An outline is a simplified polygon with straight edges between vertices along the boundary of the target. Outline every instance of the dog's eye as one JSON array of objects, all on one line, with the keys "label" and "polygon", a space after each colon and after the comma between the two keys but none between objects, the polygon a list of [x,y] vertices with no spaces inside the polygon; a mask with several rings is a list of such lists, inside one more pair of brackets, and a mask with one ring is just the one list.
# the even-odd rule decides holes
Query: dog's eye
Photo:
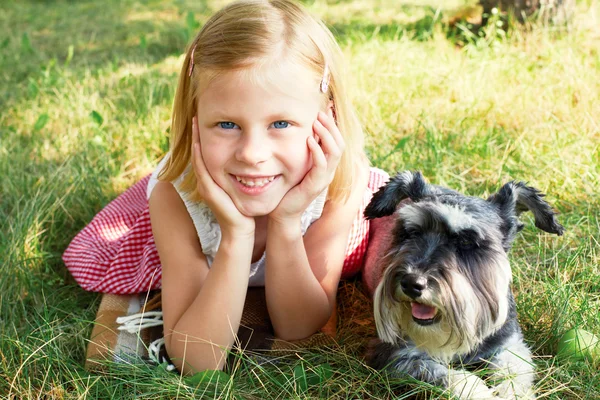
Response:
[{"label": "dog's eye", "polygon": [[404,229],[404,234],[406,238],[413,237],[419,234],[419,230],[413,227],[409,227]]},{"label": "dog's eye", "polygon": [[478,245],[477,242],[471,238],[467,237],[459,237],[457,240],[457,244],[460,249],[465,250],[469,250],[479,246]]},{"label": "dog's eye", "polygon": [[459,246],[465,248],[469,248],[473,246],[474,245],[473,241],[467,238],[460,238],[458,242]]},{"label": "dog's eye", "polygon": [[480,247],[481,243],[480,244],[480,239],[478,235],[474,230],[469,229],[465,229],[460,232],[454,236],[454,242],[456,246],[459,250],[469,250]]}]

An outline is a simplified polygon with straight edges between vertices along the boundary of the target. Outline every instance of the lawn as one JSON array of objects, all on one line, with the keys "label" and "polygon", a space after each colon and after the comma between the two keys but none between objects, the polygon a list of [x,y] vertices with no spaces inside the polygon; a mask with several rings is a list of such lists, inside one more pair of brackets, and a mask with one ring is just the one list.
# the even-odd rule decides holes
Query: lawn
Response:
[{"label": "lawn", "polygon": [[[203,23],[225,1],[213,0],[6,1],[0,7],[0,398],[197,398],[202,396],[229,398],[415,398],[440,398],[425,386],[377,373],[363,364],[361,347],[355,344],[365,329],[348,321],[336,348],[294,352],[270,364],[242,357],[228,380],[196,384],[161,369],[139,364],[111,364],[104,373],[89,373],[82,368],[86,344],[101,296],[80,290],[65,268],[60,256],[72,237],[107,203],[150,171],[168,147],[170,110],[184,47]],[[505,30],[503,25],[490,28],[480,37],[444,23],[453,10],[463,5],[462,0],[317,0],[304,3],[332,27],[348,59],[353,81],[352,95],[367,134],[366,145],[372,164],[391,172],[408,169],[421,170],[429,181],[476,195],[489,195],[509,179],[523,180],[547,193],[547,200],[560,212],[559,219],[567,231],[559,238],[536,230],[529,214],[523,218],[526,225],[511,253],[515,293],[526,340],[533,350],[538,370],[538,396],[550,399],[600,399],[600,362],[556,360],[558,338],[572,326],[600,334],[600,117],[600,4],[594,0],[578,2],[576,17],[568,30],[533,26],[528,30]],[[343,284],[344,291],[351,294],[354,284]]]}]

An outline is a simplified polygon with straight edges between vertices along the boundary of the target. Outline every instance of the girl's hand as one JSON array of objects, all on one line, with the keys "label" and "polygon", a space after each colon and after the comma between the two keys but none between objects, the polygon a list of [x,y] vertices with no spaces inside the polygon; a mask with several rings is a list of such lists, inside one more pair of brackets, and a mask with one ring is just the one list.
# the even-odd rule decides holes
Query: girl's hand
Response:
[{"label": "girl's hand", "polygon": [[197,182],[197,189],[202,199],[214,213],[224,235],[229,234],[236,236],[244,235],[254,237],[255,223],[254,219],[243,215],[237,208],[228,194],[219,186],[215,182],[206,168],[203,159],[200,144],[200,136],[196,117],[194,115],[192,123],[192,163]]},{"label": "girl's hand", "polygon": [[345,146],[344,140],[335,122],[330,108],[327,114],[321,111],[313,125],[313,132],[320,139],[320,143],[312,136],[308,137],[307,144],[312,156],[313,165],[301,182],[290,190],[283,198],[277,207],[268,217],[273,220],[280,221],[299,218],[309,205],[332,181]]}]

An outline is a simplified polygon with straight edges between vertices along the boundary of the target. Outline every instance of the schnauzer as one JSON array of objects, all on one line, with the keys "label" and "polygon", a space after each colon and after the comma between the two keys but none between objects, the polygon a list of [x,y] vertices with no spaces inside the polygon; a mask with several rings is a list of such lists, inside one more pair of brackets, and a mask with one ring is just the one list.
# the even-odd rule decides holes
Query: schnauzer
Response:
[{"label": "schnauzer", "polygon": [[[426,183],[420,172],[401,172],[394,177],[374,195],[364,214],[367,220],[389,216],[378,221],[388,221],[387,237],[369,247],[367,265],[375,258],[375,272],[366,270],[367,287],[374,288],[374,313],[379,340],[372,348],[369,356],[371,365],[378,369],[386,368],[395,374],[406,375],[448,389],[462,399],[533,399],[534,364],[517,320],[515,301],[510,287],[512,276],[507,253],[523,224],[517,219],[520,212],[528,210],[534,214],[536,228],[562,236],[563,228],[556,220],[554,212],[538,190],[521,182],[509,182],[486,200],[463,195],[455,191]],[[477,375],[470,371],[483,366],[487,367],[497,385],[491,388]]]}]

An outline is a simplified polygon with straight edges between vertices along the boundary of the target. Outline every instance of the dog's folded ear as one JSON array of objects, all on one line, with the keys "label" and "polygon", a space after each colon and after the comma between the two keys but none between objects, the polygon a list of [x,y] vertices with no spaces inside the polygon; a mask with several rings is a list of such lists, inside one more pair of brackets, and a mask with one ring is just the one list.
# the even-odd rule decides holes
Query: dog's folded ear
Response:
[{"label": "dog's folded ear", "polygon": [[[564,230],[563,226],[556,220],[556,214],[548,203],[543,198],[545,195],[535,188],[528,186],[523,182],[517,181],[511,181],[502,186],[498,192],[492,195],[487,199],[490,203],[495,204],[500,208],[500,213],[504,220],[508,221],[517,220],[513,217],[520,215],[524,211],[530,211],[533,213],[536,227],[546,232],[561,235],[563,234]],[[523,225],[516,221],[518,231]]]},{"label": "dog's folded ear", "polygon": [[398,173],[385,185],[380,188],[374,195],[364,212],[365,219],[372,219],[379,218],[393,214],[401,201],[408,198],[415,202],[419,201],[423,197],[431,193],[431,186],[424,180],[423,176],[420,172],[405,171]]}]

